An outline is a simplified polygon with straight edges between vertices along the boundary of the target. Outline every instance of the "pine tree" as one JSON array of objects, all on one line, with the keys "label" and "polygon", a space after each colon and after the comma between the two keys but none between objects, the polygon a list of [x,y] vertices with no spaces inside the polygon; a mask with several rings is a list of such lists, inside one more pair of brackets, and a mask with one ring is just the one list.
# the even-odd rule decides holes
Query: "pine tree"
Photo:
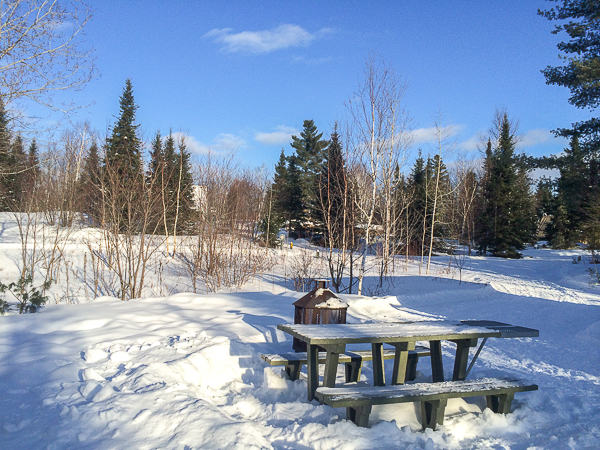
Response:
[{"label": "pine tree", "polygon": [[481,215],[480,225],[481,229],[479,242],[482,253],[489,251],[495,256],[515,258],[520,256],[517,250],[522,250],[527,242],[531,242],[535,239],[536,221],[533,199],[530,190],[525,164],[524,157],[515,155],[515,138],[506,112],[499,122],[498,147],[492,151],[490,140],[486,153],[484,187],[484,208]]},{"label": "pine tree", "polygon": [[142,168],[141,159],[141,143],[137,135],[137,130],[139,126],[135,122],[135,116],[137,108],[135,104],[131,80],[127,79],[126,84],[120,99],[120,114],[115,126],[113,127],[111,137],[107,139],[106,164],[116,168],[123,179],[133,178],[139,174]]},{"label": "pine tree", "polygon": [[275,168],[274,180],[272,186],[270,195],[272,198],[272,212],[278,215],[282,218],[287,217],[288,201],[288,193],[289,187],[287,165],[288,165],[288,161],[282,148],[279,160]]},{"label": "pine tree", "polygon": [[[564,32],[568,35],[568,39],[557,44],[557,48],[562,52],[561,58],[566,64],[562,66],[549,66],[542,70],[546,79],[546,83],[566,87],[570,90],[571,95],[567,102],[581,109],[595,110],[600,104],[600,90],[598,86],[600,79],[600,70],[598,49],[600,45],[600,28],[598,24],[599,7],[597,1],[581,0],[562,0],[562,6],[559,1],[556,6],[544,11],[538,10],[538,14],[552,21],[559,21],[552,33],[557,34]],[[557,134],[566,137],[579,136],[585,154],[598,156],[600,152],[600,121],[596,116],[591,119],[573,124],[571,129],[557,129]]]},{"label": "pine tree", "polygon": [[305,211],[306,220],[312,224],[311,228],[322,229],[322,217],[320,211],[319,188],[319,182],[323,169],[323,165],[326,158],[326,149],[329,144],[327,140],[322,140],[323,133],[319,133],[317,128],[314,124],[314,120],[305,120],[303,124],[303,130],[300,135],[300,138],[293,136],[291,145],[295,150],[297,161],[296,161],[300,174],[299,178]]},{"label": "pine tree", "polygon": [[565,217],[567,225],[564,237],[564,246],[570,247],[581,240],[582,227],[586,219],[582,206],[588,188],[587,177],[589,170],[588,164],[585,162],[583,153],[580,147],[578,138],[576,135],[572,137],[569,147],[564,149],[564,155],[560,158],[559,165],[560,176],[557,182],[557,190],[566,213]]}]

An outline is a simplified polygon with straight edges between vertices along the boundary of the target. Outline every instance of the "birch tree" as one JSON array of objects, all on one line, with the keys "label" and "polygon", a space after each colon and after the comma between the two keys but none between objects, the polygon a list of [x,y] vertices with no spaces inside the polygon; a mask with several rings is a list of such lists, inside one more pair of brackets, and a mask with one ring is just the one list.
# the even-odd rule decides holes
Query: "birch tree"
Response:
[{"label": "birch tree", "polygon": [[352,120],[350,135],[351,141],[348,158],[357,169],[356,174],[354,195],[359,214],[360,225],[364,230],[364,243],[358,278],[358,295],[362,292],[367,256],[374,237],[376,215],[378,204],[378,196],[381,196],[380,213],[383,241],[382,258],[388,260],[393,227],[394,175],[396,167],[403,165],[405,152],[410,143],[410,118],[403,105],[403,98],[406,88],[394,71],[381,57],[371,57],[366,60],[363,80],[358,89],[346,104]]}]

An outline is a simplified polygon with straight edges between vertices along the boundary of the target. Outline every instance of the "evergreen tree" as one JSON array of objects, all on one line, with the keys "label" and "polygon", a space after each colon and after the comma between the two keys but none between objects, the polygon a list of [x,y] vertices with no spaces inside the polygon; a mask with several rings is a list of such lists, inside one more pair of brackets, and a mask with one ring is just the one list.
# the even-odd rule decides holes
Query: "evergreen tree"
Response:
[{"label": "evergreen tree", "polygon": [[552,239],[551,228],[549,225],[551,217],[555,214],[557,199],[555,198],[554,191],[555,183],[549,178],[543,177],[538,180],[535,196],[535,206],[538,223],[538,230],[544,235],[544,239],[550,240]]},{"label": "evergreen tree", "polygon": [[267,247],[276,247],[281,244],[277,236],[279,231],[284,225],[283,215],[274,209],[276,200],[274,190],[275,182],[266,194],[266,211],[259,225],[259,230],[264,234],[265,238],[264,242]]},{"label": "evergreen tree", "polygon": [[484,207],[480,219],[481,232],[479,240],[480,248],[483,253],[490,251],[494,256],[509,257],[521,257],[517,250],[522,250],[527,242],[531,242],[535,239],[536,227],[536,220],[533,201],[527,176],[524,157],[515,155],[515,138],[506,112],[501,119],[499,126],[498,145],[496,149],[492,150],[490,141],[486,153],[484,187],[483,185]]},{"label": "evergreen tree", "polygon": [[589,170],[588,165],[585,161],[579,142],[579,138],[576,135],[572,137],[569,147],[564,149],[564,154],[560,159],[558,163],[560,174],[557,184],[557,190],[565,210],[566,227],[564,237],[564,246],[570,247],[581,240],[582,227],[586,219],[585,213],[583,211],[583,203],[588,188],[587,177]]},{"label": "evergreen tree", "polygon": [[5,176],[6,198],[11,209],[19,208],[18,204],[25,194],[24,190],[26,183],[27,156],[24,149],[24,143],[21,136],[17,135],[10,147],[10,151],[8,159],[8,166],[9,173]]},{"label": "evergreen tree", "polygon": [[[446,198],[451,189],[450,184],[450,177],[446,166],[439,154],[435,154],[432,158],[428,158],[427,163],[426,172],[428,180],[427,183],[427,193],[428,197],[427,206],[427,226],[429,230],[432,226],[434,202],[437,196],[436,204],[434,235],[435,238],[441,238],[449,235],[447,225],[446,215],[449,213]],[[441,244],[433,247],[437,251],[446,251],[445,245]],[[438,165],[439,167],[439,179],[436,184],[436,178],[438,175]]]},{"label": "evergreen tree", "polygon": [[288,201],[288,192],[289,188],[287,167],[288,161],[282,148],[279,160],[275,168],[274,180],[272,186],[272,192],[268,194],[272,197],[272,203],[271,207],[273,212],[282,218],[287,217]]},{"label": "evergreen tree", "polygon": [[[325,235],[327,242],[331,242],[335,248],[340,248],[343,237],[348,235],[348,227],[351,226],[348,214],[350,205],[348,192],[346,168],[342,152],[342,148],[339,135],[336,128],[334,128],[327,151],[327,157],[324,162],[323,171],[321,175],[320,188],[321,220],[329,223],[329,227],[325,227]],[[329,229],[331,230],[331,235],[327,234]]]},{"label": "evergreen tree", "polygon": [[82,208],[83,213],[87,214],[88,220],[92,223],[98,223],[101,219],[101,191],[102,187],[101,172],[101,166],[97,143],[92,142],[85,159],[82,176],[80,179],[80,191],[83,197]]},{"label": "evergreen tree", "polygon": [[421,254],[423,250],[422,245],[424,233],[427,231],[427,211],[428,207],[427,194],[428,185],[429,181],[425,161],[422,156],[421,149],[419,149],[418,155],[413,166],[408,182],[413,194],[413,200],[408,210],[408,222],[412,231],[410,234],[408,244],[410,253],[417,253]]},{"label": "evergreen tree", "polygon": [[187,148],[184,140],[180,140],[177,151],[174,155],[174,179],[177,183],[175,187],[176,198],[175,200],[177,212],[177,230],[181,230],[185,231],[190,229],[194,213],[194,194],[193,187],[194,183],[191,168],[191,156]]},{"label": "evergreen tree", "polygon": [[300,135],[300,138],[293,136],[291,145],[295,150],[297,160],[296,161],[299,171],[299,179],[305,210],[306,219],[312,224],[311,228],[322,229],[322,220],[319,195],[319,183],[326,157],[326,149],[329,144],[327,140],[322,140],[323,133],[319,133],[317,128],[314,124],[314,120],[305,120],[303,124],[303,130]]},{"label": "evergreen tree", "polygon": [[301,186],[301,173],[298,167],[298,160],[295,155],[291,155],[288,160],[287,173],[287,177],[288,181],[286,191],[287,198],[286,219],[288,222],[290,228],[297,232],[301,232],[304,231],[304,224],[306,220],[304,198]]},{"label": "evergreen tree", "polygon": [[39,160],[37,144],[34,138],[29,147],[27,156],[26,161],[26,168],[27,170],[24,175],[24,189],[31,193],[34,190],[39,179],[41,171],[39,165]]},{"label": "evergreen tree", "polygon": [[10,182],[9,180],[11,171],[10,167],[11,157],[11,149],[10,145],[11,139],[11,135],[9,127],[9,121],[8,116],[5,110],[3,101],[0,95],[0,211],[7,211],[10,209],[8,191]]},{"label": "evergreen tree", "polygon": [[587,187],[582,205],[582,209],[586,219],[582,226],[582,237],[587,246],[593,253],[600,250],[600,164],[596,159],[592,159],[589,165],[589,169],[586,186]]},{"label": "evergreen tree", "polygon": [[155,136],[151,143],[150,160],[148,175],[150,180],[156,180],[160,173],[162,169],[164,163],[164,159],[162,143],[162,138],[160,132],[161,131],[157,131]]},{"label": "evergreen tree", "polygon": [[139,126],[135,122],[135,116],[137,108],[135,104],[131,80],[127,79],[126,84],[120,99],[120,115],[112,131],[111,137],[107,139],[106,164],[116,168],[123,179],[133,178],[139,174],[142,168],[141,157],[141,143],[137,135],[137,130]]},{"label": "evergreen tree", "polygon": [[[564,53],[563,58],[567,65],[555,67],[549,66],[542,70],[548,84],[567,87],[570,91],[569,103],[581,109],[595,110],[600,104],[600,91],[598,87],[600,80],[600,29],[598,20],[600,9],[597,1],[581,0],[562,0],[562,3],[546,11],[538,11],[538,13],[549,20],[561,21],[561,24],[556,26],[552,33],[557,34],[564,32],[568,35],[568,40],[558,43],[557,48]],[[588,120],[572,124],[572,129],[558,129],[558,134],[567,137],[577,135],[582,141],[584,153],[597,156],[600,151],[600,120],[595,117]]]}]

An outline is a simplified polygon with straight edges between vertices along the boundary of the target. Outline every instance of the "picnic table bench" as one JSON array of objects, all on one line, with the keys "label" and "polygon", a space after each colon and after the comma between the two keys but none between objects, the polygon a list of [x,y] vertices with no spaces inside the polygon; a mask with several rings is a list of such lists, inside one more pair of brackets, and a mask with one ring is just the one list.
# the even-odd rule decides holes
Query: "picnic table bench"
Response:
[{"label": "picnic table bench", "polygon": [[[298,379],[303,365],[307,364],[307,352],[289,352],[280,354],[261,354],[261,358],[271,366],[283,365],[290,380],[294,381]],[[338,363],[345,363],[345,378],[346,382],[352,382],[359,381],[363,362],[368,361],[372,361],[373,355],[371,350],[361,350],[357,351],[347,351],[339,355]],[[407,365],[405,375],[406,380],[411,381],[415,379],[417,366],[419,358],[429,356],[430,352],[428,347],[420,345],[409,351]],[[383,349],[382,359],[387,360],[395,359],[395,349]],[[326,364],[327,352],[318,352],[318,364]]]},{"label": "picnic table bench", "polygon": [[477,380],[452,381],[436,383],[420,383],[390,386],[359,386],[333,388],[319,387],[316,391],[316,397],[323,403],[335,407],[346,407],[347,419],[353,421],[357,426],[366,427],[373,405],[379,405],[412,402],[421,402],[421,421],[423,429],[428,428],[435,429],[438,424],[443,424],[444,411],[447,403],[447,399],[481,396],[486,396],[488,407],[496,413],[509,414],[512,401],[516,392],[521,392],[537,390],[539,386],[518,380],[508,380],[493,378],[485,378]]}]

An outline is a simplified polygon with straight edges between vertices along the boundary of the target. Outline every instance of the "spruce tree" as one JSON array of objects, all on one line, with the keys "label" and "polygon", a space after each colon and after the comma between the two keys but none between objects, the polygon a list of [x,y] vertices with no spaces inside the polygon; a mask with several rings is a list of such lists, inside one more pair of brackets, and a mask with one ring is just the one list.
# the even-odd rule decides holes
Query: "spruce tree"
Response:
[{"label": "spruce tree", "polygon": [[289,184],[287,167],[288,161],[282,148],[279,160],[275,168],[274,180],[272,186],[272,192],[270,193],[272,205],[271,206],[273,212],[283,218],[287,217],[288,203],[288,196]]},{"label": "spruce tree", "polygon": [[153,179],[155,183],[158,181],[156,177],[158,177],[164,163],[164,159],[162,143],[162,138],[160,132],[161,131],[157,131],[155,136],[151,143],[150,160],[148,175],[149,181]]},{"label": "spruce tree", "polygon": [[27,156],[26,161],[26,171],[24,175],[24,187],[28,192],[32,192],[34,190],[39,178],[41,171],[39,165],[39,160],[37,144],[34,138],[29,147]]},{"label": "spruce tree", "polygon": [[133,178],[139,174],[142,168],[141,157],[141,143],[137,135],[137,130],[139,125],[135,123],[135,118],[137,107],[134,100],[132,84],[130,79],[127,79],[123,93],[120,98],[120,114],[116,123],[112,130],[111,136],[107,139],[106,164],[116,168],[123,179]]},{"label": "spruce tree", "polygon": [[413,194],[413,200],[408,211],[408,221],[415,233],[411,233],[408,244],[411,254],[418,248],[420,254],[423,249],[422,247],[423,237],[427,230],[427,187],[429,182],[425,162],[422,156],[421,149],[419,149],[418,154],[412,169],[409,179],[409,185]]},{"label": "spruce tree", "polygon": [[481,217],[480,247],[482,252],[490,252],[495,256],[514,258],[522,256],[517,251],[523,249],[526,243],[534,241],[536,230],[536,219],[533,200],[530,190],[526,169],[524,156],[515,155],[515,138],[506,112],[501,119],[497,147],[492,151],[490,142],[486,151],[484,192],[485,204]]},{"label": "spruce tree", "polygon": [[194,183],[191,168],[191,156],[183,139],[178,143],[177,150],[174,156],[174,178],[177,182],[175,189],[176,196],[175,200],[177,212],[177,230],[186,232],[190,230],[193,218],[194,210],[194,194],[193,187]]},{"label": "spruce tree", "polygon": [[348,215],[349,202],[346,167],[342,152],[342,148],[339,135],[336,128],[334,128],[327,151],[327,157],[324,163],[320,181],[320,189],[321,221],[329,222],[329,227],[325,227],[326,232],[331,231],[331,235],[327,234],[325,236],[328,243],[332,243],[334,248],[340,248],[341,242],[348,230],[343,228],[350,226],[350,221]]},{"label": "spruce tree", "polygon": [[305,211],[306,220],[312,224],[311,228],[315,228],[318,230],[322,228],[322,217],[320,211],[319,188],[319,182],[323,169],[323,165],[326,158],[326,149],[329,144],[328,140],[322,140],[323,133],[319,133],[317,128],[312,120],[305,120],[303,124],[303,130],[300,135],[300,139],[296,136],[292,136],[292,142],[290,145],[294,148],[297,159],[296,163],[299,170],[299,178]]},{"label": "spruce tree", "polygon": [[9,181],[11,171],[10,167],[11,155],[11,148],[10,144],[11,140],[11,135],[9,127],[9,121],[8,116],[5,110],[4,104],[1,95],[0,97],[0,211],[8,211],[10,204],[8,192],[10,182]]},{"label": "spruce tree", "polygon": [[19,204],[21,200],[26,193],[24,190],[26,183],[27,156],[24,149],[24,143],[21,136],[18,134],[11,144],[7,167],[10,172],[5,176],[6,196],[9,207],[13,210],[20,208]]},{"label": "spruce tree", "polygon": [[297,233],[304,232],[304,224],[306,219],[304,198],[301,186],[301,172],[298,166],[298,160],[295,155],[291,155],[288,160],[287,173],[287,177],[288,181],[286,190],[287,198],[286,219],[289,225],[288,229],[292,229]]},{"label": "spruce tree", "polygon": [[82,176],[80,179],[80,191],[83,197],[82,208],[82,212],[88,216],[88,222],[94,224],[101,222],[101,203],[102,193],[101,164],[98,149],[96,142],[92,142],[85,159]]}]

